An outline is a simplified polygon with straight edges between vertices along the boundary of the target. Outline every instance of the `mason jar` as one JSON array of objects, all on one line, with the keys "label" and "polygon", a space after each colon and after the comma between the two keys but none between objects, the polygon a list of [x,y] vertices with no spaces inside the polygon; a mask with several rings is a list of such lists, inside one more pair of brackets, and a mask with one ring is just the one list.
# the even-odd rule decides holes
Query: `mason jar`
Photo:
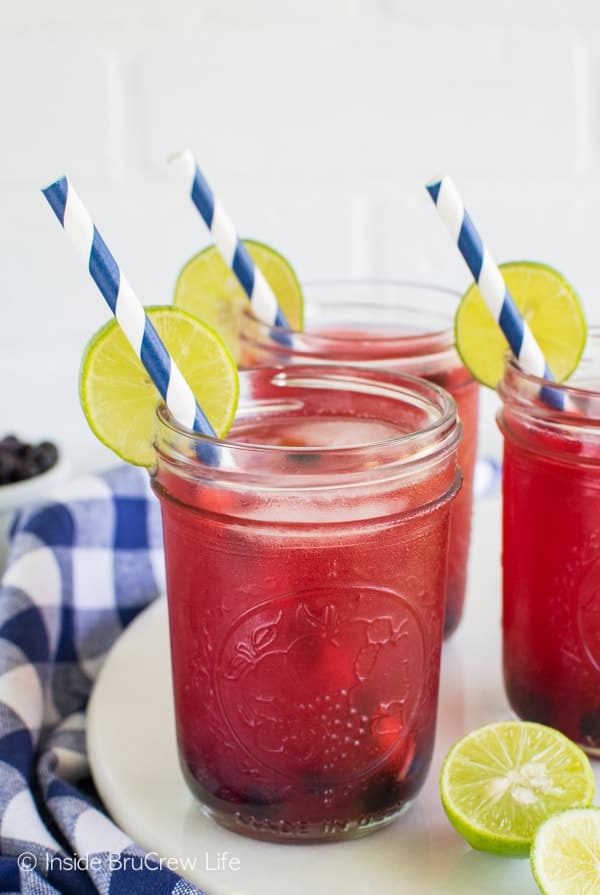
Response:
[{"label": "mason jar", "polygon": [[521,718],[555,726],[593,755],[600,755],[600,331],[590,335],[588,352],[575,377],[567,385],[559,385],[524,374],[514,362],[508,361],[500,392],[503,404],[497,420],[504,437],[503,506],[503,660],[506,691],[512,708]]},{"label": "mason jar", "polygon": [[258,839],[315,841],[359,836],[393,820],[414,798],[426,777],[434,740],[446,586],[450,510],[460,484],[456,454],[461,431],[453,399],[433,383],[388,371],[322,366],[254,367],[240,372],[241,398],[234,426],[225,440],[211,439],[180,428],[164,409],[160,411],[153,485],[162,509],[177,738],[183,776],[207,813],[227,828]]}]

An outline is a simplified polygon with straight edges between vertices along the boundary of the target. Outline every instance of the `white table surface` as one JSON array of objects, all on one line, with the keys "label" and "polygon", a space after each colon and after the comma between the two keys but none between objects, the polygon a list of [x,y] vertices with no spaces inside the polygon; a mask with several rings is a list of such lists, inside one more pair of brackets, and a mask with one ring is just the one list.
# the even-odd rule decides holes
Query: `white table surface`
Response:
[{"label": "white table surface", "polygon": [[[300,895],[339,892],[351,895],[502,895],[508,892],[531,895],[537,892],[526,860],[498,858],[473,851],[448,824],[440,804],[437,780],[441,762],[449,746],[462,734],[482,724],[511,716],[501,682],[500,649],[500,500],[488,498],[476,506],[467,606],[461,627],[444,647],[438,730],[433,763],[424,788],[406,814],[385,829],[358,841],[317,845],[293,845],[256,842],[225,830],[206,817],[186,788],[177,764],[173,727],[165,603],[161,600],[134,622],[113,649],[94,691],[89,711],[88,742],[95,781],[109,811],[124,830],[146,848],[178,861],[181,872],[212,895]],[[239,868],[217,869],[224,852],[239,863]]]}]

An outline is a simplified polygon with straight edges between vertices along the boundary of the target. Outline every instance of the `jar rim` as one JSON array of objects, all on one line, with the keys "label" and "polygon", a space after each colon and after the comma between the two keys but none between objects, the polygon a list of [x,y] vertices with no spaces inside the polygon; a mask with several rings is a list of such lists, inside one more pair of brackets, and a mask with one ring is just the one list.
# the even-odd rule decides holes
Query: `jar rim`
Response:
[{"label": "jar rim", "polygon": [[[586,365],[591,364],[593,358],[597,365],[600,358],[600,326],[591,326],[588,331],[588,339],[580,364],[568,380],[559,383],[524,371],[510,353],[506,353],[504,376],[498,386],[499,397],[505,402],[509,396],[514,396],[520,403],[527,404],[534,408],[536,416],[562,420],[572,426],[589,427],[597,427],[600,422],[600,367],[593,380],[583,378]],[[539,394],[544,389],[551,389],[564,399],[566,409],[560,410],[539,400]]]},{"label": "jar rim", "polygon": [[[366,338],[375,343],[384,355],[415,357],[437,356],[449,351],[455,352],[453,314],[442,307],[448,299],[459,301],[460,293],[448,287],[423,281],[388,278],[336,278],[306,279],[302,284],[306,302],[307,317],[314,317],[316,311],[325,312],[326,318],[334,312],[343,311],[343,317],[349,320],[362,311],[368,311],[368,322],[372,324],[378,317],[382,318],[387,314],[390,320],[402,319],[421,323],[408,332],[346,332],[339,334],[325,330],[316,333],[310,329],[292,330],[292,335],[306,341],[305,354],[326,352],[327,346],[340,350],[345,344],[351,349]],[[253,315],[251,307],[244,311],[261,335],[268,332],[274,342],[279,342],[284,334],[289,337],[290,332],[286,327],[264,324]],[[441,307],[428,306],[424,297],[428,294],[441,300]],[[364,297],[347,297],[352,290],[366,291]],[[408,301],[415,291],[420,293],[419,300]],[[397,294],[404,291],[408,293],[406,297]],[[380,362],[383,356],[372,360]],[[248,338],[245,332],[242,338]],[[319,295],[321,289],[325,294]]]},{"label": "jar rim", "polygon": [[[294,425],[297,420],[354,419],[366,423],[381,423],[397,429],[397,434],[360,443],[305,445],[252,443],[229,437],[219,439],[185,429],[172,418],[164,404],[157,409],[158,426],[154,443],[157,465],[166,464],[184,476],[226,480],[233,487],[239,482],[253,482],[253,486],[286,491],[335,488],[340,485],[400,478],[443,461],[456,450],[462,431],[454,400],[445,390],[427,380],[393,372],[358,367],[315,365],[257,366],[240,370],[242,402],[249,432],[253,423],[268,427],[271,422]],[[340,390],[342,403],[330,413],[318,413],[321,407],[327,408],[325,389]],[[344,393],[352,390],[355,396],[344,405]]]},{"label": "jar rim", "polygon": [[[404,373],[376,371],[341,364],[328,366],[317,364],[292,366],[280,365],[262,365],[240,371],[242,376],[249,376],[259,372],[263,376],[272,371],[271,384],[278,386],[299,386],[317,388],[323,387],[312,383],[318,381],[323,381],[334,385],[368,383],[368,388],[363,388],[362,392],[407,398],[410,394],[417,396],[422,407],[426,402],[434,408],[433,396],[438,399],[439,416],[413,431],[354,445],[326,445],[302,447],[303,451],[315,451],[319,453],[352,451],[358,448],[373,448],[394,443],[405,443],[420,436],[432,434],[437,430],[443,430],[457,418],[455,401],[447,391],[433,382]],[[189,438],[229,447],[258,449],[269,453],[289,451],[289,447],[278,445],[268,445],[204,435],[188,429],[177,422],[164,403],[158,406],[157,414],[162,423],[174,431]],[[282,406],[281,402],[272,405],[273,411]],[[268,411],[268,401],[260,406]],[[431,397],[426,397],[427,391]]]}]

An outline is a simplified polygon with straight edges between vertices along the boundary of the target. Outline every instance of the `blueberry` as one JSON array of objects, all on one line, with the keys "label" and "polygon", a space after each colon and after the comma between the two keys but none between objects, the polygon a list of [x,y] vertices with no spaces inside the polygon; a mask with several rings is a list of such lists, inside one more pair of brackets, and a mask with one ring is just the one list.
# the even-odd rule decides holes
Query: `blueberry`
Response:
[{"label": "blueberry", "polygon": [[11,434],[7,436],[0,440],[0,449],[9,451],[13,452],[17,450],[21,445],[21,441],[15,436]]},{"label": "blueberry", "polygon": [[226,802],[249,805],[255,808],[266,808],[280,803],[281,799],[275,794],[270,795],[269,793],[261,791],[258,787],[254,787],[245,792],[225,786],[220,786],[214,793],[215,798]]},{"label": "blueberry", "polygon": [[9,452],[0,450],[0,484],[7,484],[14,480],[12,477],[15,464],[15,459]]},{"label": "blueberry", "polygon": [[0,457],[6,462],[14,462],[17,456],[15,452],[10,448],[4,447],[0,442]]},{"label": "blueberry", "polygon": [[12,467],[9,476],[9,483],[15,483],[23,480],[23,476],[21,466],[17,460]]},{"label": "blueberry", "polygon": [[398,784],[392,775],[383,774],[371,781],[364,791],[360,800],[361,811],[367,814],[375,814],[379,812],[384,812],[391,809],[394,805],[398,804],[399,798],[399,789]]},{"label": "blueberry", "polygon": [[33,457],[34,447],[30,444],[23,442],[16,451],[17,455],[22,461],[26,462],[30,461]]},{"label": "blueberry", "polygon": [[43,472],[55,465],[58,459],[58,452],[57,448],[52,442],[44,441],[35,447],[33,457],[39,472]]},{"label": "blueberry", "polygon": [[308,465],[312,465],[322,457],[318,452],[305,452],[303,453],[290,453],[288,456],[289,461],[297,464]]},{"label": "blueberry", "polygon": [[19,479],[16,479],[21,481],[32,478],[39,474],[39,469],[32,456],[30,456],[25,459],[22,459],[20,465],[17,467]]}]

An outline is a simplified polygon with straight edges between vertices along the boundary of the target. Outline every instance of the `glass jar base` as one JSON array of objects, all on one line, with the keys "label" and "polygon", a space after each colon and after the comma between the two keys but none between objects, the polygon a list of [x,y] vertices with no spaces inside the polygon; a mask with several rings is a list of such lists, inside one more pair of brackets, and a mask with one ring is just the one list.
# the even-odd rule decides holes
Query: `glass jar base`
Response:
[{"label": "glass jar base", "polygon": [[[506,695],[515,719],[542,724],[557,729],[583,750],[591,758],[600,758],[600,712],[596,710],[591,699],[585,707],[572,699],[569,704],[566,697],[570,687],[565,685],[560,693],[550,692],[536,681],[524,681],[506,667],[508,664],[505,658],[505,670],[504,678]],[[576,684],[572,682],[571,691],[576,692]],[[566,704],[569,709],[568,715],[564,710]]]},{"label": "glass jar base", "polygon": [[411,800],[394,809],[384,813],[371,814],[349,820],[339,819],[329,819],[319,822],[293,821],[259,818],[238,811],[233,814],[222,812],[201,804],[203,812],[222,827],[245,837],[267,842],[292,844],[297,843],[322,843],[356,839],[370,834],[390,824],[405,812],[413,804]]}]

